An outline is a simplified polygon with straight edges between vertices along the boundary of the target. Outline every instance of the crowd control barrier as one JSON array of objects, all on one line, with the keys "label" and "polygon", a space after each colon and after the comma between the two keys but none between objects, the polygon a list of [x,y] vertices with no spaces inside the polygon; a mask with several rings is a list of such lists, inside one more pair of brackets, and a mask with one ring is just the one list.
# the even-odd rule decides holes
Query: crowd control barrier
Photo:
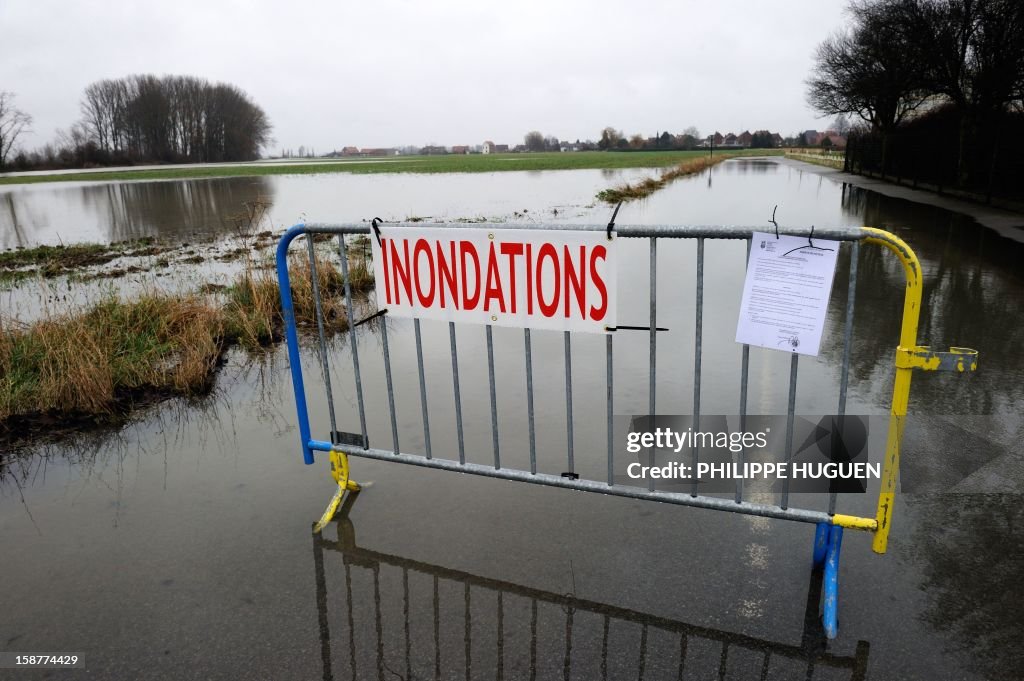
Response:
[{"label": "crowd control barrier", "polygon": [[[524,384],[530,427],[530,470],[503,467],[499,453],[499,423],[495,393],[495,370],[491,326],[486,326],[494,465],[468,462],[463,445],[463,430],[455,323],[449,325],[458,451],[436,457],[431,447],[430,424],[419,318],[413,320],[424,444],[423,453],[403,451],[400,447],[386,323],[380,325],[384,372],[387,388],[387,405],[372,405],[388,411],[394,448],[389,450],[372,447],[368,436],[359,356],[355,323],[348,328],[359,420],[359,432],[349,433],[338,431],[324,326],[324,311],[316,276],[311,276],[317,323],[317,334],[331,430],[327,439],[313,438],[307,406],[289,271],[289,245],[304,234],[311,271],[316,272],[315,240],[336,237],[348,319],[355,320],[349,274],[347,235],[374,235],[370,224],[299,224],[286,231],[277,246],[276,263],[304,463],[313,464],[315,451],[327,453],[337,490],[317,526],[322,529],[336,513],[346,492],[360,489],[350,475],[349,456],[353,456],[602,494],[816,524],[812,554],[814,568],[825,570],[822,621],[827,637],[837,636],[839,563],[843,532],[848,529],[873,533],[873,551],[885,554],[893,516],[901,446],[913,370],[973,371],[977,368],[978,351],[956,347],[940,353],[918,343],[917,335],[922,296],[922,267],[912,249],[896,235],[876,228],[813,228],[813,238],[839,241],[852,250],[845,314],[837,414],[845,415],[857,276],[858,248],[881,247],[896,255],[906,275],[900,335],[894,350],[895,377],[876,514],[870,517],[838,513],[836,494],[829,494],[827,511],[791,507],[788,478],[777,505],[749,501],[739,480],[733,499],[700,495],[695,484],[690,493],[653,490],[617,483],[614,478],[613,412],[615,394],[613,380],[615,332],[605,333],[607,476],[605,480],[581,478],[574,467],[572,332],[564,333],[567,472],[559,475],[538,472],[535,436],[536,421],[545,415],[535,413],[530,328],[523,329],[526,374]],[[657,414],[655,385],[657,330],[657,246],[661,239],[691,239],[696,241],[693,382],[694,419],[700,415],[705,240],[746,239],[748,255],[753,232],[774,231],[779,234],[811,238],[811,230],[777,227],[678,225],[615,225],[615,238],[647,239],[650,253],[649,308],[648,414]],[[432,228],[468,230],[504,230],[515,229],[608,232],[610,238],[612,225],[455,223],[428,225]],[[738,402],[741,419],[747,412],[749,346],[743,346]],[[789,424],[794,418],[799,356],[793,352],[790,359],[788,410]],[[424,225],[402,224],[388,227],[415,230]]]}]

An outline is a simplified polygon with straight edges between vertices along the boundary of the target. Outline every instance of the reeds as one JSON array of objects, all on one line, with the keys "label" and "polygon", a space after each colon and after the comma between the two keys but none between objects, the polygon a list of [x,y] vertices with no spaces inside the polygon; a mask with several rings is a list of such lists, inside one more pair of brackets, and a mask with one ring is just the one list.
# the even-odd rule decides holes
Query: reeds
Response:
[{"label": "reeds", "polygon": [[217,362],[223,350],[222,317],[218,309],[203,297],[147,293],[129,303],[111,295],[84,312],[58,314],[20,328],[7,323],[0,334],[0,421],[15,415],[52,412],[96,414],[108,413],[128,396],[144,392],[198,394],[208,389]]},{"label": "reeds", "polygon": [[[209,390],[220,358],[228,347],[237,343],[250,351],[266,347],[281,339],[284,326],[277,279],[272,270],[249,260],[239,277],[227,288],[206,287],[207,292],[188,295],[150,292],[128,301],[111,294],[83,311],[52,313],[37,322],[24,325],[0,318],[0,428],[8,418],[50,414],[110,415],[138,396],[156,394],[197,395]],[[347,330],[349,321],[345,313],[344,280],[336,263],[318,254],[316,268],[325,332],[332,333]],[[316,331],[316,300],[313,294],[312,271],[307,257],[294,256],[290,264],[291,287],[296,319],[300,331]],[[374,283],[365,259],[350,258],[349,276],[353,292],[364,291]]]}]

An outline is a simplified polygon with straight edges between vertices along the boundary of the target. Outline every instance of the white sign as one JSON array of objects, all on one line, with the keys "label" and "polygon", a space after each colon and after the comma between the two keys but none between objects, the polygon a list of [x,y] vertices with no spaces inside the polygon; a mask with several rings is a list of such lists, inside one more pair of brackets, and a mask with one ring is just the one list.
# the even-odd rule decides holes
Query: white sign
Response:
[{"label": "white sign", "polygon": [[505,326],[603,333],[616,324],[616,240],[601,232],[506,229],[420,228],[380,226],[380,242],[371,234],[374,273],[379,307],[388,309],[388,315]]},{"label": "white sign", "polygon": [[736,337],[736,342],[813,356],[818,355],[838,254],[838,242],[761,233],[753,233]]}]

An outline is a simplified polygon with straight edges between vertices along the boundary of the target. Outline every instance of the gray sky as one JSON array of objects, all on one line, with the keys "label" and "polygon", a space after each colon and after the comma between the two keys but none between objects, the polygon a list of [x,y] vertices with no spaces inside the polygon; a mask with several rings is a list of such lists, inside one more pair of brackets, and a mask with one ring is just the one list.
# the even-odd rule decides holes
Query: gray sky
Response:
[{"label": "gray sky", "polygon": [[628,1],[572,0],[551,2],[466,0],[272,1],[178,0],[171,2],[4,0],[0,3],[0,89],[16,92],[18,106],[35,118],[27,146],[40,145],[77,120],[81,90],[92,81],[135,73],[190,74],[237,84],[266,110],[274,126],[274,153],[281,147],[313,146],[320,153],[347,145],[366,146],[442,144],[521,143],[525,132],[535,129],[562,139],[596,139],[605,125],[649,135],[696,125],[703,134],[765,128],[785,134],[824,125],[804,103],[803,85],[815,45],[843,22],[842,2],[814,0]]}]

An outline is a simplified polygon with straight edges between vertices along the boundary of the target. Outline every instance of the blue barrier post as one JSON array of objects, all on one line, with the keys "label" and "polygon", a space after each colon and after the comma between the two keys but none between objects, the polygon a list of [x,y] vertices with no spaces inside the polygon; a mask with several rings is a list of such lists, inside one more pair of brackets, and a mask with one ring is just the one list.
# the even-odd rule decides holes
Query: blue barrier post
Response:
[{"label": "blue barrier post", "polygon": [[825,565],[824,584],[824,603],[822,619],[827,638],[833,639],[837,636],[838,630],[837,614],[838,606],[838,589],[839,561],[843,532],[843,528],[839,526],[832,526],[830,530],[828,552]]},{"label": "blue barrier post", "polygon": [[826,522],[821,522],[816,524],[813,552],[813,566],[815,570],[823,567],[827,551],[831,525]]},{"label": "blue barrier post", "polygon": [[304,223],[292,226],[281,238],[276,249],[276,265],[288,353],[303,451],[304,464],[314,464],[313,450],[330,451],[332,447],[330,443],[312,440],[302,374],[295,317],[290,284],[287,259],[289,244],[297,237],[307,232]]}]

